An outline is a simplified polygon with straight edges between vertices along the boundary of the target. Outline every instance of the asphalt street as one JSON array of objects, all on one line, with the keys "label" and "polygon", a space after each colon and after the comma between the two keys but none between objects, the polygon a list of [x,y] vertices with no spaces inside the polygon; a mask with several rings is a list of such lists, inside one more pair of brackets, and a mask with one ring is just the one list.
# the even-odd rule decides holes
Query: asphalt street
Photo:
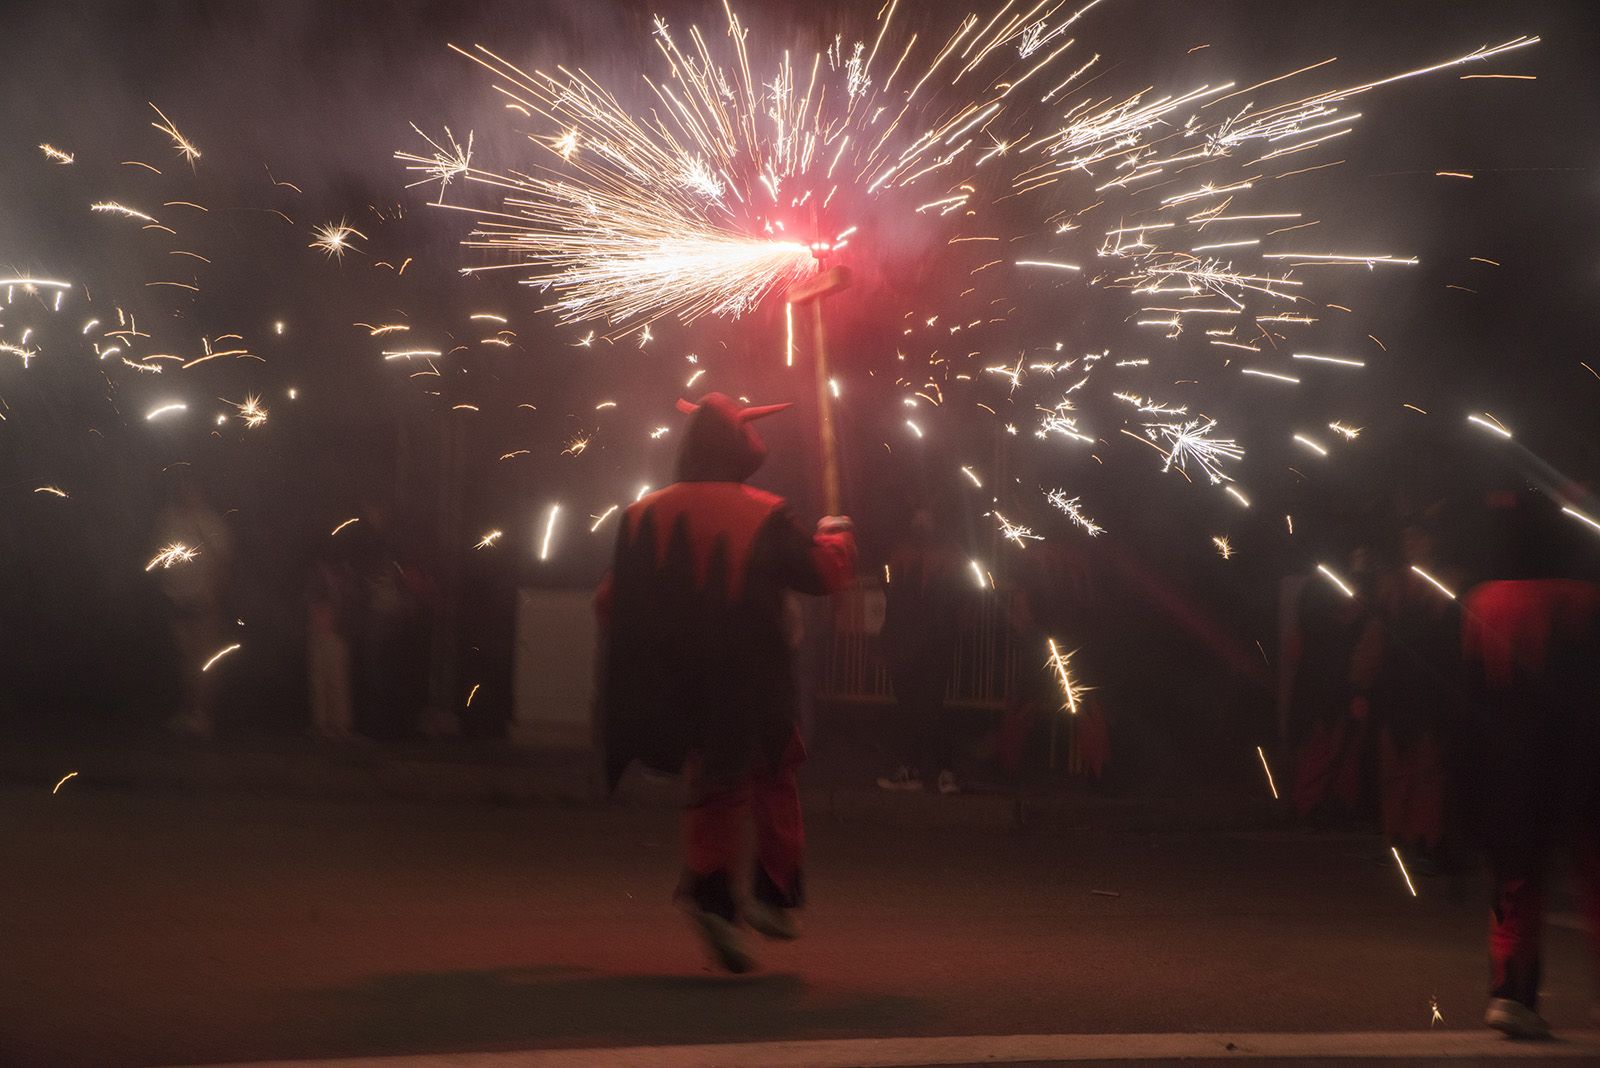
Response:
[{"label": "asphalt street", "polygon": [[[905,1040],[979,1035],[1128,1036],[1477,1032],[1484,1002],[1483,889],[1422,877],[1415,899],[1375,838],[1291,831],[1161,833],[1097,830],[1091,821],[1017,830],[813,822],[807,931],[799,943],[760,946],[763,969],[748,978],[712,974],[669,899],[678,866],[675,814],[654,808],[501,807],[138,793],[66,783],[55,797],[43,790],[0,792],[0,1063],[24,1065],[168,1065],[505,1051],[650,1048],[841,1039]],[[1587,1029],[1596,981],[1568,904],[1559,904],[1548,938],[1546,1013],[1559,1032]],[[1071,1059],[1128,1063],[1116,1050],[1078,1043]]]}]

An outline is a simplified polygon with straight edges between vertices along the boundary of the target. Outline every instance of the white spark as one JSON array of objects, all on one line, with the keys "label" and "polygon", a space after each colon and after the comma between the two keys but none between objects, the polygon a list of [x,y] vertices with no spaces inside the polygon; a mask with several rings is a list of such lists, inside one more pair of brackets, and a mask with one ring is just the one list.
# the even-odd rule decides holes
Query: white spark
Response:
[{"label": "white spark", "polygon": [[1300,379],[1296,377],[1270,372],[1253,368],[1242,368],[1242,373],[1244,374],[1268,378],[1292,384],[1299,384]]},{"label": "white spark", "polygon": [[538,557],[541,562],[548,560],[551,543],[560,508],[560,504],[552,504],[549,510],[544,532],[541,542]]},{"label": "white spark", "polygon": [[1411,879],[1402,859],[1398,851],[1397,847],[1391,846],[1391,851],[1408,888],[1411,894],[1414,898],[1418,896],[1415,886]]},{"label": "white spark", "polygon": [[1265,773],[1274,800],[1279,800],[1279,794],[1273,777],[1262,747],[1257,746],[1256,749]]},{"label": "white spark", "polygon": [[187,404],[182,402],[171,402],[152,409],[146,413],[145,417],[147,421],[153,420],[165,414],[172,412],[187,411]]},{"label": "white spark", "polygon": [[1292,439],[1298,443],[1315,452],[1320,456],[1326,457],[1329,451],[1323,446],[1317,442],[1301,434],[1295,434]]},{"label": "white spark", "polygon": [[241,648],[241,644],[235,643],[220,650],[211,656],[201,668],[201,672],[207,672],[211,667],[225,656]]},{"label": "white spark", "polygon": [[1509,440],[1513,436],[1510,430],[1491,415],[1484,413],[1483,417],[1475,414],[1467,416],[1467,420],[1503,437]]},{"label": "white spark", "polygon": [[1319,563],[1316,569],[1336,586],[1349,598],[1355,598],[1355,591],[1327,566]]},{"label": "white spark", "polygon": [[1291,358],[1301,360],[1314,361],[1359,368],[1365,366],[1365,361],[1352,358],[1302,353],[1293,353]]},{"label": "white spark", "polygon": [[1457,594],[1451,590],[1436,578],[1420,567],[1412,564],[1410,570],[1425,580],[1452,601],[1457,599]]},{"label": "white spark", "polygon": [[1600,532],[1600,522],[1591,517],[1568,506],[1563,506],[1562,511],[1565,514],[1577,519]]}]

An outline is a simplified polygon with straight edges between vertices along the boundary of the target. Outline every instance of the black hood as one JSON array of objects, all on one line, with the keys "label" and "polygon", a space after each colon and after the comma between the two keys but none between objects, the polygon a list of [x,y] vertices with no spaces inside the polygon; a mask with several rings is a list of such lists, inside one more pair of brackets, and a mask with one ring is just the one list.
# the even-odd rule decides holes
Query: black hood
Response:
[{"label": "black hood", "polygon": [[766,446],[751,424],[755,419],[783,410],[788,404],[753,407],[745,407],[722,393],[710,393],[697,405],[681,400],[678,408],[690,414],[678,458],[676,476],[679,481],[720,481],[743,482],[757,471],[766,458]]}]

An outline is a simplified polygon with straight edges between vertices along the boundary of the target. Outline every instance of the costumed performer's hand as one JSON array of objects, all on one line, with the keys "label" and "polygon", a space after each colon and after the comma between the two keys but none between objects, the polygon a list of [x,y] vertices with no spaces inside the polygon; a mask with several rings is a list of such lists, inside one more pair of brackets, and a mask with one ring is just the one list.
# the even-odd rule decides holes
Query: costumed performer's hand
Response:
[{"label": "costumed performer's hand", "polygon": [[847,516],[824,516],[817,523],[817,534],[833,534],[853,531],[853,521]]}]

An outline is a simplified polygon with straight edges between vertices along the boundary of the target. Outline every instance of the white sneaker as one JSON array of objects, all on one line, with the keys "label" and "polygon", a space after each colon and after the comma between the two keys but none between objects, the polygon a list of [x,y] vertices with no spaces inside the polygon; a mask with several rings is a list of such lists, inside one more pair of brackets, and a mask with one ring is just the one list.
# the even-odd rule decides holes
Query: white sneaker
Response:
[{"label": "white sneaker", "polygon": [[938,778],[937,787],[940,794],[945,795],[952,795],[960,793],[961,789],[952,771],[948,770],[942,770]]},{"label": "white sneaker", "polygon": [[716,965],[733,974],[743,974],[755,969],[756,962],[746,949],[734,923],[715,914],[697,909],[692,906],[684,908]]},{"label": "white sneaker", "polygon": [[1532,1009],[1512,999],[1491,997],[1485,1015],[1485,1023],[1492,1028],[1502,1031],[1509,1037],[1523,1039],[1547,1039],[1552,1036],[1548,1023]]},{"label": "white sneaker", "polygon": [[920,778],[913,776],[908,767],[902,765],[893,776],[878,777],[877,782],[880,788],[891,791],[904,792],[920,792],[923,788],[923,784]]},{"label": "white sneaker", "polygon": [[753,899],[747,902],[743,910],[743,918],[750,927],[767,938],[776,940],[791,941],[799,937],[800,928],[792,910],[782,908]]}]

